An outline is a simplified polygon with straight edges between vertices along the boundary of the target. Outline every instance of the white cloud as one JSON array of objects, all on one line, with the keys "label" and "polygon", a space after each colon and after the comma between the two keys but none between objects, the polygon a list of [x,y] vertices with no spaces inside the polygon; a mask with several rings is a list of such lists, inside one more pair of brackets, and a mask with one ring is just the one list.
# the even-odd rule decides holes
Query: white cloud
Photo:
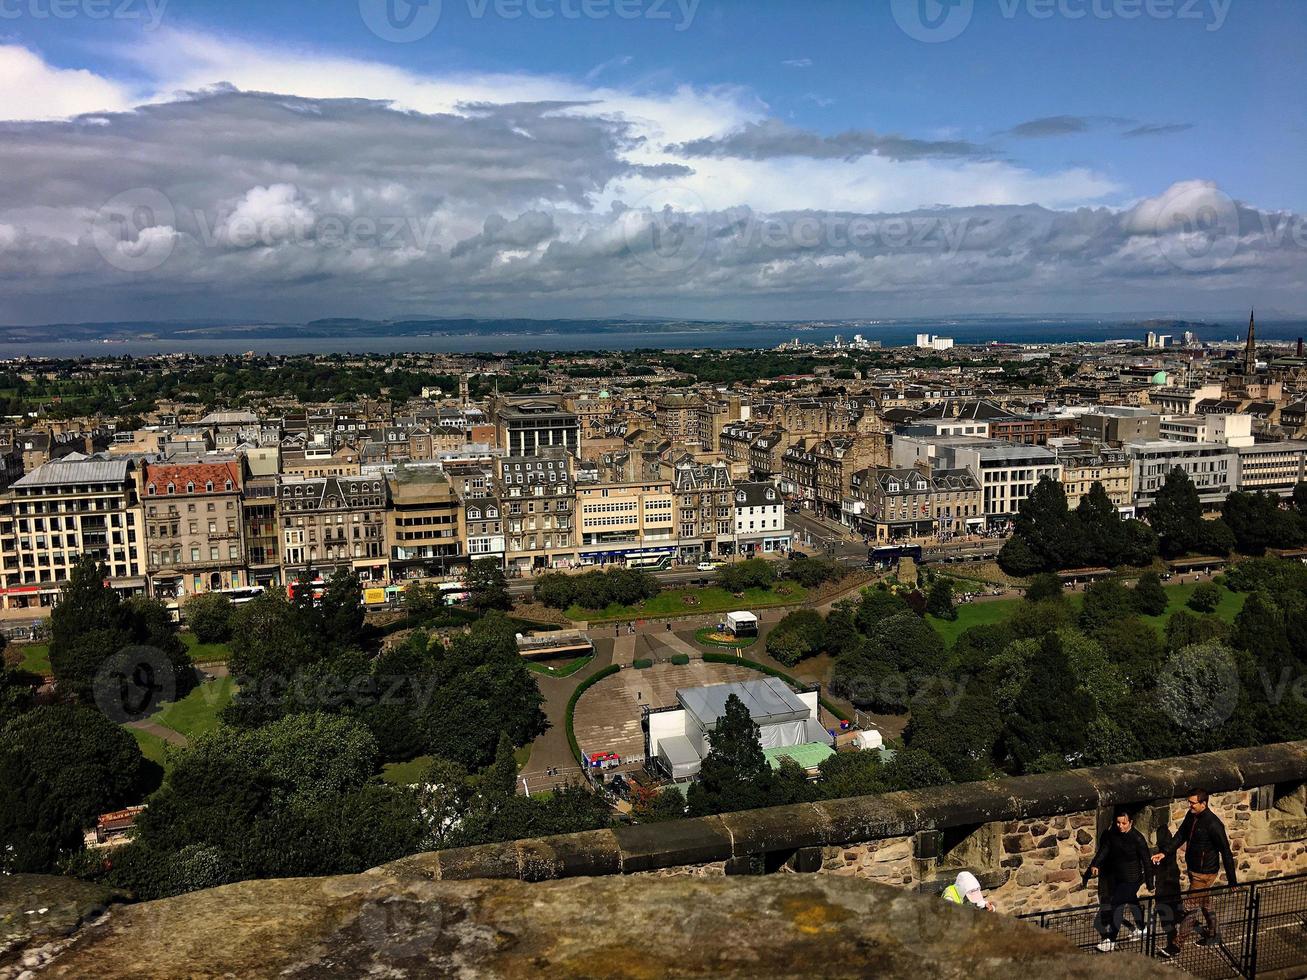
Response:
[{"label": "white cloud", "polygon": [[60,119],[87,112],[123,110],[131,104],[131,97],[122,85],[86,70],[57,68],[49,65],[33,52],[15,45],[0,45],[0,91],[5,95],[0,101],[0,120],[45,120]]}]

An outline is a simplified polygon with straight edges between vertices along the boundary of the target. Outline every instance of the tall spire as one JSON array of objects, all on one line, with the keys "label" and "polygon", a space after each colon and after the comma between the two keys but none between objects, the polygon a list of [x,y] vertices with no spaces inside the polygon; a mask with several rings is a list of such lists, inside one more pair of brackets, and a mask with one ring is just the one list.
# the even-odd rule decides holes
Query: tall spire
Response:
[{"label": "tall spire", "polygon": [[1256,353],[1255,330],[1254,311],[1250,311],[1250,318],[1245,347],[1243,362],[1244,375],[1251,376],[1256,373]]}]

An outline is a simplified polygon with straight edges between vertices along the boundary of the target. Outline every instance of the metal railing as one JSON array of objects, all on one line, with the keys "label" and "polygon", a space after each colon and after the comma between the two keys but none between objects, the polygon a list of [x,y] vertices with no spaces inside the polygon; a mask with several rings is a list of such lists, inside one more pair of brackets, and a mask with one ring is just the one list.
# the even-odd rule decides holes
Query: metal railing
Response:
[{"label": "metal railing", "polygon": [[[1113,908],[1106,902],[1074,908],[1030,913],[1018,917],[1061,934],[1082,950],[1104,956],[1122,952],[1158,957],[1176,935],[1182,937],[1180,954],[1169,959],[1179,969],[1194,976],[1215,980],[1264,976],[1307,976],[1307,873],[1197,891],[1140,896],[1137,904],[1144,928],[1137,931],[1134,908],[1130,904],[1116,909],[1117,940],[1108,951],[1100,953],[1100,943],[1112,933]],[[1206,921],[1215,922],[1215,937],[1202,944],[1196,941],[1207,932]],[[1202,912],[1203,905],[1210,912],[1210,921]]]}]

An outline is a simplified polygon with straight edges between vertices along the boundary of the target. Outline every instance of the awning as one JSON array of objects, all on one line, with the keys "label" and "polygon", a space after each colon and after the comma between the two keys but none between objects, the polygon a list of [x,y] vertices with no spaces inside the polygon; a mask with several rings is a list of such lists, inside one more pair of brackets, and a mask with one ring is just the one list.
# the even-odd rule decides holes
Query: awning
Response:
[{"label": "awning", "polygon": [[763,753],[772,769],[779,769],[783,758],[790,758],[805,770],[815,770],[827,758],[834,755],[834,750],[825,744],[810,742],[798,745],[765,749]]},{"label": "awning", "polygon": [[658,754],[674,780],[686,779],[698,774],[701,764],[701,760],[692,743],[684,735],[677,735],[659,740]]}]

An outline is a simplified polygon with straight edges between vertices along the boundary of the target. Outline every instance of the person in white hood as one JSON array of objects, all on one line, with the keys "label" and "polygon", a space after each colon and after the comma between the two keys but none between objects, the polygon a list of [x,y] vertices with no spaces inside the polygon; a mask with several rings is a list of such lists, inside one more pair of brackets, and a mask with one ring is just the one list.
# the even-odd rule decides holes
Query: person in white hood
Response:
[{"label": "person in white hood", "polygon": [[980,908],[990,911],[994,911],[994,905],[986,899],[977,878],[971,872],[963,871],[958,874],[954,883],[948,886],[943,893],[944,900],[960,905],[968,902]]}]

